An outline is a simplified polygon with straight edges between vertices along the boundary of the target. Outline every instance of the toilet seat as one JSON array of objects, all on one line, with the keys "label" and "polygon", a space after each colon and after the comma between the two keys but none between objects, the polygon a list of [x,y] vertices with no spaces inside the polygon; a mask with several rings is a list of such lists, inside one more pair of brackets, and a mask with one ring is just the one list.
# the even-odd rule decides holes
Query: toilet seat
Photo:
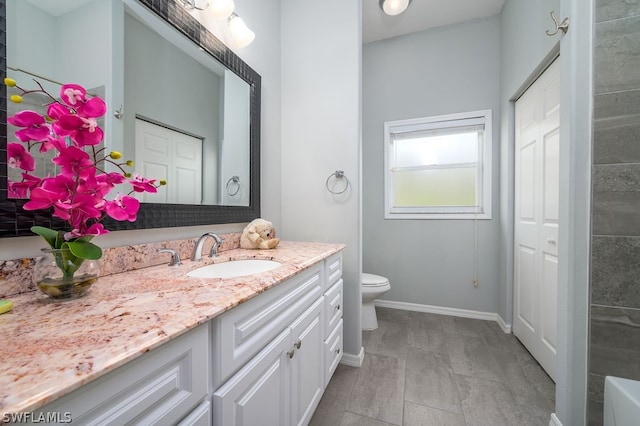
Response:
[{"label": "toilet seat", "polygon": [[384,286],[389,285],[389,280],[385,277],[373,274],[367,273],[362,273],[362,285],[366,287],[380,287]]}]

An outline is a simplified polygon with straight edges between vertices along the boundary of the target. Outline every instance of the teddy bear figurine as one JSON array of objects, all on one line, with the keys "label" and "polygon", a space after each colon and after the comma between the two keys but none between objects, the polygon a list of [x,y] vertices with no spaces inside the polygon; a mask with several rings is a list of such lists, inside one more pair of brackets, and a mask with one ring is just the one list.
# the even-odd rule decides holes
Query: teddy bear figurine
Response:
[{"label": "teddy bear figurine", "polygon": [[258,218],[249,223],[243,230],[240,240],[240,246],[244,249],[273,249],[279,244],[280,239],[276,237],[276,232],[272,223],[261,218]]}]

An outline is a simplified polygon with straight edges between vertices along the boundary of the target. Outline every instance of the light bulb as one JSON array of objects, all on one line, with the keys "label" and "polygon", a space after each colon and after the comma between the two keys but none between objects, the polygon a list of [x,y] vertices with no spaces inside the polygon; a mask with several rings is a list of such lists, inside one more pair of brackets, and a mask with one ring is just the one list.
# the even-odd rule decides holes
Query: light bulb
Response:
[{"label": "light bulb", "polygon": [[228,23],[229,29],[231,33],[235,44],[239,49],[248,45],[253,41],[255,37],[255,33],[249,29],[241,18],[237,15],[233,14],[229,19]]},{"label": "light bulb", "polygon": [[409,5],[409,0],[385,0],[383,4],[383,9],[386,14],[393,16],[400,14],[406,10]]},{"label": "light bulb", "polygon": [[235,5],[233,0],[210,0],[209,9],[209,14],[215,19],[225,19],[229,17],[234,11]]}]

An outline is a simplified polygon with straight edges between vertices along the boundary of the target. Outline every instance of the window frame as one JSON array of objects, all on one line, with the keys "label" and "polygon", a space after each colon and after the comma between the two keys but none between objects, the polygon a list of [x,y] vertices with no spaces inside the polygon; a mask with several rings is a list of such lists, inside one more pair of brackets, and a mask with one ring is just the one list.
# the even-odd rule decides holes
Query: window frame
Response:
[{"label": "window frame", "polygon": [[[492,147],[493,143],[492,132],[492,109],[459,113],[384,122],[384,183],[385,189],[384,198],[384,219],[492,219]],[[484,125],[484,136],[480,150],[478,162],[478,175],[481,180],[477,185],[476,192],[478,196],[478,209],[453,206],[444,206],[396,207],[392,205],[394,198],[394,182],[390,163],[393,156],[392,135],[401,131],[413,131],[466,126],[469,122],[480,119]]]}]

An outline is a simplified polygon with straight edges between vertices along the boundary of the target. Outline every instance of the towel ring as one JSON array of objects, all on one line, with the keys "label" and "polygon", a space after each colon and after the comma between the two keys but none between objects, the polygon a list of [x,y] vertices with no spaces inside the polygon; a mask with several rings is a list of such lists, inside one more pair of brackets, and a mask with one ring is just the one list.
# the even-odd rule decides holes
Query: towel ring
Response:
[{"label": "towel ring", "polygon": [[[344,171],[338,170],[337,170],[327,178],[325,185],[327,189],[331,194],[338,195],[344,193],[348,189],[350,185],[350,181],[349,180],[344,173]],[[337,179],[344,179],[346,183],[345,184],[344,189],[341,191],[336,191],[332,190],[329,186],[329,183],[332,178]]]},{"label": "towel ring", "polygon": [[[239,176],[233,176],[227,181],[226,186],[226,190],[229,196],[235,196],[239,191],[241,187],[239,183]],[[232,193],[230,188],[234,183],[236,186],[235,191],[233,192]]]}]

